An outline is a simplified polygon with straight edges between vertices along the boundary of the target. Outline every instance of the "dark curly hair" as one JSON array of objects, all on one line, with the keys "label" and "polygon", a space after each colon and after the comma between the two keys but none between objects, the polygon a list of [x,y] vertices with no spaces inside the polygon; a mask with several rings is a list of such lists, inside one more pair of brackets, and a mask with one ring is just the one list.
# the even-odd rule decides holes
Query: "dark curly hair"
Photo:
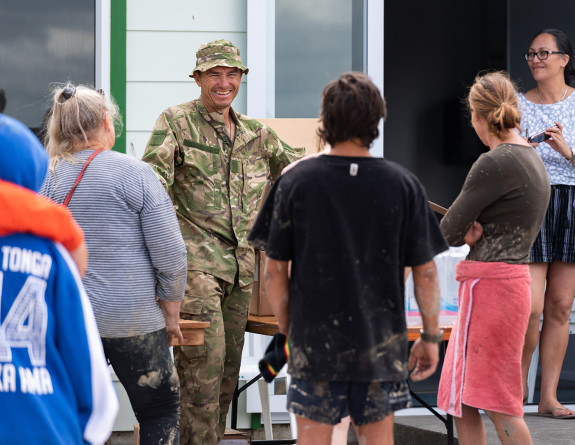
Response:
[{"label": "dark curly hair", "polygon": [[353,139],[357,139],[368,149],[379,134],[378,125],[381,119],[386,117],[386,106],[379,90],[366,74],[359,72],[346,72],[337,79],[327,84],[323,91],[320,118],[320,126],[318,133],[320,140],[333,146],[337,143]]}]

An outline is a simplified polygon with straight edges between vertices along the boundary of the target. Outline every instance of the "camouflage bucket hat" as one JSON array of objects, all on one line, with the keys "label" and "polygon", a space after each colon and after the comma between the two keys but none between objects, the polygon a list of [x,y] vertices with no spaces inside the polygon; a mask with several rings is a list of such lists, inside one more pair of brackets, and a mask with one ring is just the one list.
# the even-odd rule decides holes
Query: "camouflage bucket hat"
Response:
[{"label": "camouflage bucket hat", "polygon": [[218,66],[240,68],[245,75],[250,70],[241,63],[240,53],[239,49],[228,40],[221,39],[211,42],[202,44],[196,53],[197,60],[196,62],[196,66],[190,76],[191,78],[196,71],[204,72],[205,71]]}]

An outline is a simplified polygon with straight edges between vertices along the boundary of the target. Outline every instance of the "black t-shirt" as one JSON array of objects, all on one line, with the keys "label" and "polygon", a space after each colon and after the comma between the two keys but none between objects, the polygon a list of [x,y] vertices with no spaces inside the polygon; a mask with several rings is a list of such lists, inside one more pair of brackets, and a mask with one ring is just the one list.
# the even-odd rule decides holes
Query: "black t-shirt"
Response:
[{"label": "black t-shirt", "polygon": [[281,261],[292,261],[289,296],[290,306],[290,352],[289,369],[292,376],[300,379],[339,381],[401,380],[407,377],[407,339],[404,309],[404,267],[424,264],[448,247],[428,203],[424,189],[414,175],[398,165],[383,159],[346,157],[323,155],[299,163],[276,182],[249,237],[256,246],[266,249],[266,256]]}]

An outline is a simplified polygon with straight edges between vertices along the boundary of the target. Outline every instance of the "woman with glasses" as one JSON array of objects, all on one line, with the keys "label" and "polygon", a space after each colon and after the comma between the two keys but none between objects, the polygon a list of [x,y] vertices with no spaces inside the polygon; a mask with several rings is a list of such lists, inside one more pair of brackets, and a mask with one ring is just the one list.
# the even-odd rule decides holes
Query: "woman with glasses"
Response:
[{"label": "woman with glasses", "polygon": [[[557,396],[557,388],[569,337],[569,318],[575,294],[575,216],[572,205],[575,198],[575,97],[573,85],[575,80],[572,47],[565,33],[556,29],[546,29],[536,34],[525,56],[536,84],[535,88],[519,95],[523,134],[536,149],[547,169],[551,186],[551,196],[546,216],[530,254],[530,270],[532,278],[532,303],[531,314],[525,341],[522,364],[524,402],[528,396],[527,376],[533,352],[539,340],[541,364],[541,393],[538,409],[539,415],[561,419],[575,418],[575,412],[560,405]],[[539,336],[539,320],[543,312],[543,324]],[[539,132],[544,132],[540,137],[532,137]]]},{"label": "woman with glasses", "polygon": [[66,205],[84,232],[89,253],[88,268],[83,282],[93,307],[97,325],[106,356],[127,393],[140,427],[140,444],[179,444],[179,381],[169,350],[169,343],[174,337],[183,340],[179,327],[179,309],[185,288],[187,268],[185,247],[171,201],[151,167],[143,162],[112,150],[115,140],[115,123],[119,121],[118,107],[108,98],[89,87],[68,85],[55,91],[51,115],[47,127],[47,149],[50,156],[50,169],[39,193]]}]

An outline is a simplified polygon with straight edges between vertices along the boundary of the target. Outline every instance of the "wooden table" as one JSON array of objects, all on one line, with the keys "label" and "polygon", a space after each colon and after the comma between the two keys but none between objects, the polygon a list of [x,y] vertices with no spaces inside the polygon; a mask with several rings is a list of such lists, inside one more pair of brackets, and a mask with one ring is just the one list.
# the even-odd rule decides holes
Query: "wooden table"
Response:
[{"label": "wooden table", "polygon": [[[249,315],[246,330],[248,332],[272,336],[278,332],[278,324],[275,316],[263,316]],[[420,335],[420,330],[421,326],[408,327],[408,341],[414,341],[418,339]],[[443,339],[445,341],[449,340],[451,330],[451,326],[441,326],[444,332]]]},{"label": "wooden table", "polygon": [[192,320],[186,320],[180,319],[179,323],[180,329],[184,338],[184,342],[180,343],[178,339],[174,337],[172,344],[174,346],[187,346],[202,345],[204,342],[204,330],[210,326],[209,322],[196,321]]}]

